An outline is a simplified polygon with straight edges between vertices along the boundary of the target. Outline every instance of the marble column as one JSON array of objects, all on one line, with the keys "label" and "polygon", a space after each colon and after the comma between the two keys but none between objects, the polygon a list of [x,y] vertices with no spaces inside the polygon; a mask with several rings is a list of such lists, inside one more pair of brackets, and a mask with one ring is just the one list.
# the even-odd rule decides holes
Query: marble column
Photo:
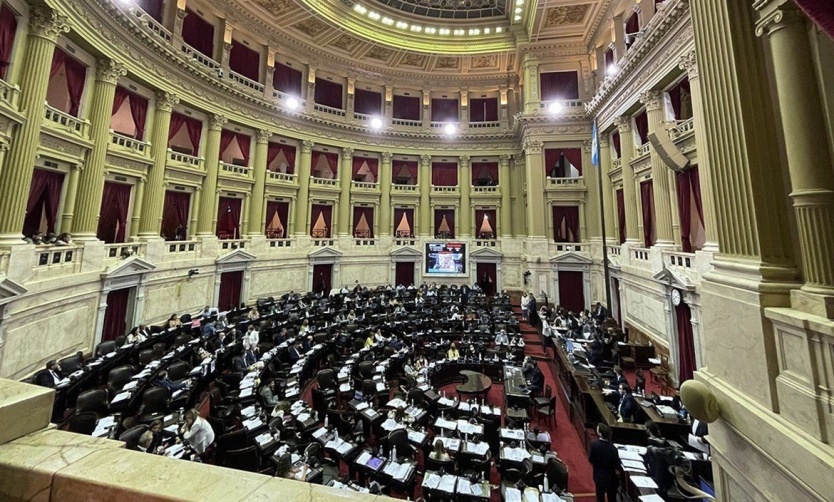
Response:
[{"label": "marble column", "polygon": [[341,236],[349,236],[353,233],[350,227],[350,222],[352,210],[350,200],[350,196],[352,173],[352,160],[354,149],[350,147],[342,148],[341,167],[339,172],[340,186],[337,233]]},{"label": "marble column", "polygon": [[629,244],[636,246],[642,246],[643,242],[639,233],[638,222],[638,210],[636,188],[633,169],[631,165],[631,161],[634,154],[634,137],[632,127],[632,121],[631,117],[626,115],[615,118],[615,123],[618,128],[620,134],[621,148],[621,163],[623,187],[623,193],[626,221],[626,239]]},{"label": "marble column", "polygon": [[142,208],[145,192],[146,178],[140,178],[135,185],[133,205],[133,210],[131,218],[130,231],[130,241],[134,241],[138,239],[138,233],[139,235]]},{"label": "marble column", "polygon": [[427,154],[420,155],[420,170],[418,178],[419,182],[420,196],[419,221],[419,235],[425,237],[430,237],[432,225],[431,196],[431,155]]},{"label": "marble column", "polygon": [[393,235],[393,231],[391,225],[392,210],[391,205],[392,165],[392,154],[384,151],[381,155],[381,164],[379,172],[379,179],[381,194],[379,217],[379,235],[376,237],[384,236],[389,237]]},{"label": "marble column", "polygon": [[312,66],[308,66],[308,74],[306,96],[306,112],[310,113],[314,112],[315,100],[316,68]]},{"label": "marble column", "polygon": [[60,230],[63,232],[72,233],[75,207],[77,196],[77,192],[80,173],[83,166],[78,164],[73,164],[69,175],[64,204],[64,211],[62,217]]},{"label": "marble column", "polygon": [[269,139],[274,135],[270,130],[257,130],[256,145],[254,155],[254,183],[250,202],[248,222],[248,236],[262,235],[265,228],[264,208],[265,200],[265,181],[267,169],[267,163]]},{"label": "marble column", "polygon": [[[791,3],[784,3],[777,8],[767,8],[769,4],[756,4],[765,10],[755,32],[760,36],[766,34],[770,42],[776,88],[779,99],[786,154],[791,184],[791,192],[798,230],[804,278],[803,292],[829,296],[834,295],[834,172],[827,142],[825,107],[820,95],[812,58],[813,52],[810,44],[806,17]],[[834,317],[834,305],[822,315]]]},{"label": "marble column", "polygon": [[[650,152],[654,207],[653,216],[655,236],[655,246],[669,248],[674,247],[674,236],[672,228],[672,206],[670,198],[671,190],[668,173],[668,168],[656,150],[651,146]],[[664,103],[663,92],[658,90],[650,90],[643,93],[639,96],[640,102],[646,106],[649,133],[666,134],[663,129],[664,111],[663,107]]]},{"label": "marble column", "polygon": [[[179,98],[175,95],[160,90],[156,95],[152,132],[150,139],[153,163],[148,173],[146,189],[147,193],[142,203],[138,237],[144,240],[160,239],[161,226],[165,194],[165,170],[168,158],[168,137],[173,106],[179,102]],[[192,208],[193,214],[197,214],[196,209]]]},{"label": "marble column", "polygon": [[626,50],[625,41],[625,33],[624,14],[622,13],[613,17],[613,23],[615,54],[615,61],[618,65],[624,56]]},{"label": "marble column", "polygon": [[601,234],[599,190],[599,166],[594,166],[591,161],[592,149],[592,140],[588,139],[583,142],[583,176],[585,184],[586,201],[585,208],[585,216],[587,228],[587,236],[580,234],[581,240],[589,239],[596,240],[601,239]]},{"label": "marble column", "polygon": [[295,231],[296,235],[303,235],[308,234],[309,200],[309,191],[311,171],[311,155],[314,142],[307,140],[303,140],[300,146],[300,150],[296,169],[299,188],[294,210]]},{"label": "marble column", "polygon": [[523,152],[513,156],[514,169],[513,180],[510,187],[512,193],[514,210],[512,215],[513,219],[513,233],[515,237],[526,237],[527,233],[527,226],[526,222],[527,214],[525,203],[525,179],[524,175],[526,160]]},{"label": "marble column", "polygon": [[127,73],[122,63],[107,59],[98,59],[96,70],[96,78],[89,117],[91,123],[90,134],[93,145],[79,179],[79,192],[76,204],[73,228],[73,240],[95,240],[96,236],[104,186],[104,168],[110,137],[110,121],[116,88],[119,78]]},{"label": "marble column", "polygon": [[197,235],[202,238],[214,235],[217,216],[218,188],[218,178],[221,134],[223,127],[228,121],[226,117],[212,113],[209,118],[204,159],[207,174],[204,179],[201,196]]},{"label": "marble column", "polygon": [[529,52],[524,54],[522,63],[523,79],[524,113],[534,113],[538,111],[540,107],[539,76],[538,67],[539,69],[539,61],[533,53]]},{"label": "marble column", "polygon": [[354,116],[355,106],[355,78],[347,78],[347,93],[345,109],[346,113],[347,120],[353,120]]},{"label": "marble column", "polygon": [[513,233],[512,215],[513,213],[511,194],[511,183],[510,168],[511,156],[507,155],[501,155],[499,159],[499,179],[498,186],[501,193],[500,222],[501,227],[500,232],[501,237],[507,238],[512,237]]},{"label": "marble column", "polygon": [[599,171],[598,175],[602,177],[603,193],[603,197],[601,206],[605,217],[605,231],[606,241],[615,242],[619,242],[614,231],[614,223],[616,219],[613,196],[614,192],[610,174],[611,162],[611,151],[609,141],[606,136],[600,135],[599,140]]},{"label": "marble column", "polygon": [[40,130],[44,115],[44,103],[46,98],[52,59],[57,39],[60,34],[70,30],[66,17],[45,6],[36,6],[30,11],[29,28],[23,68],[18,84],[21,90],[19,98],[19,107],[24,119],[16,131],[0,174],[0,244],[21,244],[22,229],[40,136]]},{"label": "marble column", "polygon": [[543,146],[541,141],[528,139],[524,143],[524,147],[526,163],[525,170],[526,193],[527,197],[526,205],[527,223],[527,236],[546,239],[547,235],[545,228],[546,212],[544,196],[545,180],[545,172],[543,162]]},{"label": "marble column", "polygon": [[[702,250],[715,253],[719,250],[717,235],[718,224],[716,207],[713,192],[711,188],[713,176],[708,156],[699,152],[698,167],[704,218],[705,236],[705,243]],[[701,151],[701,145],[706,145],[707,138],[706,131],[703,125],[704,117],[704,107],[695,49],[680,57],[679,68],[687,72],[691,95],[693,110],[694,133],[696,144]]]},{"label": "marble column", "polygon": [[471,180],[471,160],[469,155],[461,155],[459,158],[459,176],[458,183],[461,195],[460,200],[460,221],[459,226],[460,232],[455,236],[462,237],[468,237],[474,235],[472,227]]}]

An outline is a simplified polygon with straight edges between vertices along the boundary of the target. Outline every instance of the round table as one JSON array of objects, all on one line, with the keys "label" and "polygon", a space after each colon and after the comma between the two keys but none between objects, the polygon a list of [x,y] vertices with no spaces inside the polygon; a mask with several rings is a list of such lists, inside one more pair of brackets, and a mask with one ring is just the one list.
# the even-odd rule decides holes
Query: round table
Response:
[{"label": "round table", "polygon": [[457,394],[463,394],[479,396],[485,399],[488,392],[492,384],[492,380],[487,376],[479,372],[468,370],[461,370],[459,373],[466,378],[465,382],[456,386]]}]

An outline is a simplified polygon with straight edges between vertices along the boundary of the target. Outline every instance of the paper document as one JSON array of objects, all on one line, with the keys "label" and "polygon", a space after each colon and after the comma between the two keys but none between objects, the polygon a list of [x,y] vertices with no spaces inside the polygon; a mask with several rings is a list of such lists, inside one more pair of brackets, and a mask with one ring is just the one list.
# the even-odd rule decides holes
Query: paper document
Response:
[{"label": "paper document", "polygon": [[647,495],[643,495],[639,497],[638,498],[639,501],[644,502],[664,502],[664,499],[660,496],[656,494],[651,494]]},{"label": "paper document", "polygon": [[641,488],[650,488],[654,489],[658,488],[657,484],[655,483],[653,479],[647,476],[633,476],[630,478],[636,487]]},{"label": "paper document", "polygon": [[618,454],[621,460],[627,460],[642,461],[642,456],[638,453],[630,451],[624,450],[618,450]]},{"label": "paper document", "polygon": [[623,467],[630,468],[642,469],[645,470],[645,466],[643,462],[634,460],[629,460],[625,459],[627,460],[622,460],[622,463]]}]

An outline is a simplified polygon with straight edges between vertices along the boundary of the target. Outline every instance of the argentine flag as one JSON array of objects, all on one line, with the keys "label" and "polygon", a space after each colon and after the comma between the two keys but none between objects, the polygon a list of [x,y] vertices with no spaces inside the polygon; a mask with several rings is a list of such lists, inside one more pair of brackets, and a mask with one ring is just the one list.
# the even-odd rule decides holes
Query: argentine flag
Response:
[{"label": "argentine flag", "polygon": [[597,123],[595,118],[593,125],[592,132],[592,144],[591,161],[594,166],[599,166],[599,145]]}]

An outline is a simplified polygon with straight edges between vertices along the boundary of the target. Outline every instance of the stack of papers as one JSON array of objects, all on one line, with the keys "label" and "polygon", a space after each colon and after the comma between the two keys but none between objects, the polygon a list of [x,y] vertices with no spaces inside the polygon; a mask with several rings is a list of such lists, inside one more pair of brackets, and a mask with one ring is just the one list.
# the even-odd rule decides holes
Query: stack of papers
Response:
[{"label": "stack of papers", "polygon": [[483,425],[479,424],[471,424],[464,420],[457,420],[457,427],[461,434],[483,434]]},{"label": "stack of papers", "polygon": [[122,392],[116,395],[111,402],[111,404],[112,404],[127,400],[131,397],[131,393],[128,391],[124,392]]},{"label": "stack of papers", "polygon": [[504,491],[504,502],[522,502],[521,496],[521,492],[517,488],[511,487],[507,487]]},{"label": "stack of papers", "polygon": [[273,438],[270,433],[265,433],[256,437],[255,439],[258,444],[262,446],[266,444],[267,444],[273,440]]},{"label": "stack of papers", "polygon": [[500,437],[504,439],[517,440],[525,440],[525,434],[523,430],[519,429],[501,428],[500,431]]},{"label": "stack of papers", "polygon": [[364,451],[357,457],[356,462],[359,465],[367,465],[368,461],[372,458],[370,453],[366,451]]},{"label": "stack of papers", "polygon": [[459,451],[460,447],[461,440],[456,438],[440,437],[439,439],[444,443],[444,447],[448,450],[455,451]]},{"label": "stack of papers", "polygon": [[539,502],[539,491],[535,488],[529,487],[524,490],[523,497],[524,502]]},{"label": "stack of papers", "polygon": [[251,419],[243,421],[243,426],[248,430],[252,430],[257,428],[263,425],[259,417],[256,417]]},{"label": "stack of papers", "polygon": [[524,448],[519,447],[515,448],[505,447],[502,451],[502,457],[508,460],[517,462],[521,462],[527,458],[531,458],[531,454]]},{"label": "stack of papers", "polygon": [[485,442],[477,443],[478,444],[471,442],[466,442],[466,451],[473,454],[481,456],[487,455],[486,454],[489,449],[489,444]]},{"label": "stack of papers", "polygon": [[457,421],[448,420],[442,417],[438,417],[435,422],[434,426],[454,431],[457,429],[458,425]]},{"label": "stack of papers", "polygon": [[657,489],[658,487],[656,483],[655,483],[653,479],[647,476],[631,476],[630,478],[631,480],[637,488],[646,488]]},{"label": "stack of papers", "polygon": [[640,461],[642,464],[642,456],[638,453],[631,451],[619,449],[618,452],[619,458],[622,460],[627,460]]},{"label": "stack of papers", "polygon": [[424,441],[426,437],[425,433],[412,430],[408,430],[408,437],[409,441],[420,444]]},{"label": "stack of papers", "polygon": [[456,483],[458,478],[455,476],[450,474],[446,474],[441,477],[440,482],[437,487],[438,490],[448,493],[454,493],[455,491]]},{"label": "stack of papers", "polygon": [[426,472],[423,479],[422,486],[431,489],[436,489],[441,481],[441,477],[433,472]]}]

